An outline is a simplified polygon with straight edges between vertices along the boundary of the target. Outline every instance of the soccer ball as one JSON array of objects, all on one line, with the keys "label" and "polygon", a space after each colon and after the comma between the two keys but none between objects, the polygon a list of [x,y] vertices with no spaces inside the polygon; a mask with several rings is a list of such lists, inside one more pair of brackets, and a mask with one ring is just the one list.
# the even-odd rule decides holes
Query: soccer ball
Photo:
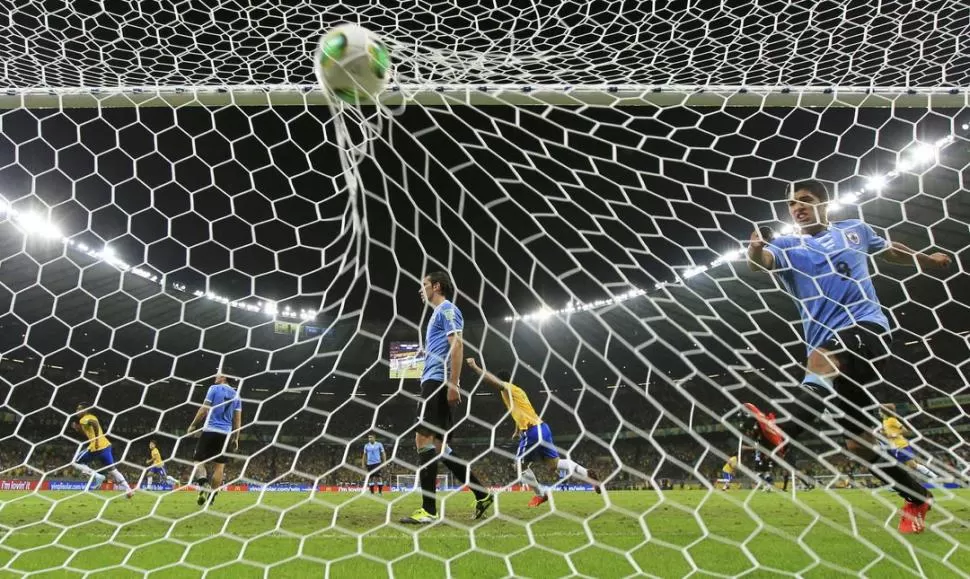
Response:
[{"label": "soccer ball", "polygon": [[326,33],[320,40],[315,56],[314,69],[321,88],[350,103],[366,102],[377,97],[387,85],[391,62],[390,52],[378,35],[360,26],[352,24],[343,24]]}]

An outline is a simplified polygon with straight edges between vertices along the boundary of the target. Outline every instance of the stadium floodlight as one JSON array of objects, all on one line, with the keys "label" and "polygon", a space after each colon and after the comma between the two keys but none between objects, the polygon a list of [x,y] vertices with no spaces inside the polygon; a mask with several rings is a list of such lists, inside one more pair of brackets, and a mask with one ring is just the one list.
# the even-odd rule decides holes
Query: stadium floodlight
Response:
[{"label": "stadium floodlight", "polygon": [[932,162],[936,158],[937,149],[930,145],[925,143],[923,143],[916,146],[910,154],[912,162],[919,165]]},{"label": "stadium floodlight", "polygon": [[[22,212],[14,209],[8,201],[0,199],[0,215],[5,215],[21,229],[26,235],[61,241],[67,247],[81,252],[126,273],[132,273],[148,281],[155,283],[162,283],[162,278],[142,268],[133,266],[118,255],[114,249],[107,245],[98,250],[84,243],[65,238],[61,229],[55,224],[50,222],[37,212],[30,211]],[[264,305],[256,305],[238,301],[231,301],[226,297],[214,292],[188,288],[184,284],[172,283],[168,286],[179,291],[235,308],[255,312],[261,312],[282,318],[307,321],[316,319],[317,313],[311,310],[303,310],[296,312],[288,308],[278,312],[275,305],[272,301]]]},{"label": "stadium floodlight", "polygon": [[[840,195],[829,203],[828,208],[829,212],[836,212],[848,206],[853,205],[865,199],[867,193],[879,194],[892,180],[915,165],[933,162],[941,150],[955,141],[955,137],[951,135],[936,140],[933,144],[923,143],[916,145],[906,158],[897,163],[896,169],[888,173],[869,177],[864,188],[859,191],[851,191]],[[505,321],[515,321],[544,320],[553,315],[596,309],[605,305],[618,303],[646,294],[646,290],[636,289],[607,300],[598,300],[590,304],[576,303],[559,310],[544,309],[540,312],[521,316],[506,316]],[[709,264],[689,267],[680,276],[680,280],[684,282],[718,266],[744,257],[744,251],[737,249],[724,253]],[[783,223],[777,232],[782,235],[790,235],[796,230],[791,223]],[[654,289],[659,291],[666,283],[660,282],[655,285]],[[970,129],[970,125],[962,124],[963,131]]]},{"label": "stadium floodlight", "polygon": [[62,239],[63,236],[59,228],[55,225],[50,223],[43,217],[39,214],[34,212],[18,212],[10,214],[14,217],[14,220],[26,234],[42,237],[49,239]]},{"label": "stadium floodlight", "polygon": [[877,194],[887,185],[888,180],[886,175],[876,175],[878,176],[873,176],[867,179],[865,187],[865,190],[874,192]]}]

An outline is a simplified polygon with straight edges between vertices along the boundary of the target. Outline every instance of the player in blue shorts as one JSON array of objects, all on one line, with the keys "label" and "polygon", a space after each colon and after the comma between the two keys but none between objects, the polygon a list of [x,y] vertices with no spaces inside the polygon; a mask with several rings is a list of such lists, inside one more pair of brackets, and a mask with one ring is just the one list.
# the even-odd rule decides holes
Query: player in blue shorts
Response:
[{"label": "player in blue shorts", "polygon": [[764,270],[774,273],[799,306],[807,348],[806,379],[797,394],[795,406],[788,410],[788,422],[781,427],[790,440],[796,438],[814,417],[832,408],[839,416],[850,457],[869,468],[874,476],[890,485],[905,501],[899,529],[902,533],[922,533],[926,513],[931,507],[931,496],[903,466],[880,464],[873,412],[876,402],[868,390],[881,381],[881,370],[889,354],[889,323],[881,308],[869,272],[868,257],[874,255],[887,262],[939,269],[948,267],[952,259],[943,253],[924,254],[878,236],[869,226],[857,219],[829,222],[827,213],[828,191],[820,181],[808,180],[794,183],[789,190],[788,209],[798,233],[769,239],[758,229],[752,234],[747,255],[752,271]]},{"label": "player in blue shorts", "polygon": [[880,411],[882,422],[879,432],[884,438],[889,447],[889,454],[900,463],[904,464],[917,471],[928,478],[937,478],[937,474],[917,461],[915,452],[906,436],[910,431],[897,417],[895,404],[889,403],[881,406]]},{"label": "player in blue shorts", "polygon": [[157,476],[161,479],[165,480],[174,486],[178,486],[179,482],[177,479],[168,475],[166,470],[159,450],[155,441],[150,439],[149,446],[151,458],[147,461],[151,465],[148,469],[147,478],[147,484],[150,486],[153,482],[153,477]]},{"label": "player in blue shorts", "polygon": [[127,498],[132,498],[133,492],[125,478],[116,468],[111,445],[104,433],[98,419],[91,409],[91,405],[87,403],[80,403],[76,409],[79,416],[78,421],[72,424],[75,430],[84,434],[87,439],[87,448],[82,450],[74,460],[74,467],[92,481],[95,488],[99,488],[106,480],[106,476],[92,469],[89,465],[96,462],[102,469],[106,469],[117,485],[125,491]]},{"label": "player in blue shorts", "polygon": [[548,488],[540,484],[531,468],[532,463],[541,463],[552,473],[564,472],[567,477],[576,475],[590,482],[597,493],[601,493],[601,486],[595,473],[574,461],[560,456],[554,442],[551,429],[538,415],[525,391],[511,382],[511,374],[505,370],[494,374],[479,367],[474,358],[469,358],[465,361],[471,370],[482,377],[483,382],[498,391],[515,424],[519,443],[516,455],[516,463],[520,480],[533,488],[535,495],[529,503],[529,507],[536,508],[549,500]]}]

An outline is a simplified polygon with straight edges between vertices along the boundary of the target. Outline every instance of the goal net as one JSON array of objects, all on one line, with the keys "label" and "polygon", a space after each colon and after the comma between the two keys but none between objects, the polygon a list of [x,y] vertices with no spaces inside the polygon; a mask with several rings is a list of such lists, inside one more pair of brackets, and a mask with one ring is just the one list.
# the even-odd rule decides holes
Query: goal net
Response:
[{"label": "goal net", "polygon": [[[759,575],[965,576],[970,563],[968,336],[970,332],[968,149],[968,10],[960,2],[687,2],[665,5],[533,0],[525,3],[247,3],[190,1],[175,3],[25,3],[8,9],[3,25],[0,144],[0,564],[11,576],[363,576],[368,574],[500,576]],[[880,236],[953,262],[939,270],[873,261],[869,268],[894,339],[879,382],[866,385],[872,430],[880,424],[875,403],[892,403],[935,500],[922,535],[898,534],[900,499],[847,454],[832,416],[818,416],[788,454],[765,467],[737,419],[746,401],[780,416],[807,372],[799,311],[774,276],[749,270],[744,258],[754,228],[791,233],[785,187],[811,177],[829,184],[831,219],[862,219]],[[553,498],[531,510],[518,484],[515,429],[498,393],[467,371],[448,444],[498,498],[482,520],[474,520],[471,492],[440,490],[440,523],[415,528],[397,522],[422,505],[414,492],[367,493],[364,445],[371,434],[384,445],[383,481],[412,482],[419,460],[413,444],[426,330],[432,312],[417,295],[428,272],[449,272],[463,318],[464,353],[491,370],[509,369],[553,434],[559,454],[597,474],[606,491],[537,459],[531,467]],[[345,20],[379,31],[393,52],[394,78],[379,107],[332,105],[313,83],[311,53],[320,33]],[[243,423],[238,449],[228,448],[223,490],[211,506],[198,508],[192,477],[197,435],[187,431],[217,374],[237,380]],[[78,403],[87,403],[107,435],[120,475],[138,488],[129,502],[112,472],[104,482],[76,467]],[[165,465],[147,485],[153,440]],[[740,454],[730,481],[721,468]]]}]

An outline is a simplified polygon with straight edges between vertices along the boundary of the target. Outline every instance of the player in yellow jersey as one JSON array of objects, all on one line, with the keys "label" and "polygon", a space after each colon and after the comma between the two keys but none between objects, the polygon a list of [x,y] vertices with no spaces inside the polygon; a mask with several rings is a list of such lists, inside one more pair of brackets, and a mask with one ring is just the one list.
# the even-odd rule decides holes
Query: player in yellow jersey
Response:
[{"label": "player in yellow jersey", "polygon": [[126,493],[127,498],[132,498],[133,492],[123,475],[116,469],[112,451],[111,444],[105,435],[98,419],[91,409],[91,404],[82,403],[77,406],[78,420],[72,425],[75,430],[84,434],[87,439],[87,447],[78,454],[74,461],[74,467],[91,480],[95,488],[99,488],[106,479],[105,475],[99,473],[87,465],[93,461],[100,463],[102,470],[109,469],[108,473],[113,479]]},{"label": "player in yellow jersey", "polygon": [[731,482],[733,481],[738,463],[738,456],[731,456],[722,468],[722,479],[724,482],[722,490],[727,491]]},{"label": "player in yellow jersey", "polygon": [[153,482],[153,476],[156,475],[165,480],[174,487],[180,483],[177,479],[168,475],[155,440],[151,439],[149,443],[150,454],[151,458],[147,462],[151,465],[148,470],[147,477],[147,483],[150,487]]},{"label": "player in yellow jersey", "polygon": [[531,468],[532,462],[541,461],[554,476],[558,476],[558,471],[565,471],[567,478],[575,474],[592,483],[594,490],[598,493],[602,492],[597,476],[594,472],[569,459],[560,457],[553,440],[551,429],[540,418],[533,407],[525,391],[510,382],[510,373],[504,371],[493,374],[480,368],[474,358],[468,358],[466,362],[470,369],[479,374],[487,385],[497,389],[516,426],[516,434],[519,438],[519,445],[516,455],[517,468],[520,480],[533,488],[535,495],[528,505],[534,508],[548,501],[550,489],[540,484]]},{"label": "player in yellow jersey", "polygon": [[890,403],[880,406],[880,412],[882,423],[878,433],[884,436],[889,446],[889,454],[894,457],[897,461],[910,467],[929,478],[936,478],[937,474],[917,461],[915,452],[906,437],[910,432],[906,426],[900,421],[896,414],[895,404]]}]

